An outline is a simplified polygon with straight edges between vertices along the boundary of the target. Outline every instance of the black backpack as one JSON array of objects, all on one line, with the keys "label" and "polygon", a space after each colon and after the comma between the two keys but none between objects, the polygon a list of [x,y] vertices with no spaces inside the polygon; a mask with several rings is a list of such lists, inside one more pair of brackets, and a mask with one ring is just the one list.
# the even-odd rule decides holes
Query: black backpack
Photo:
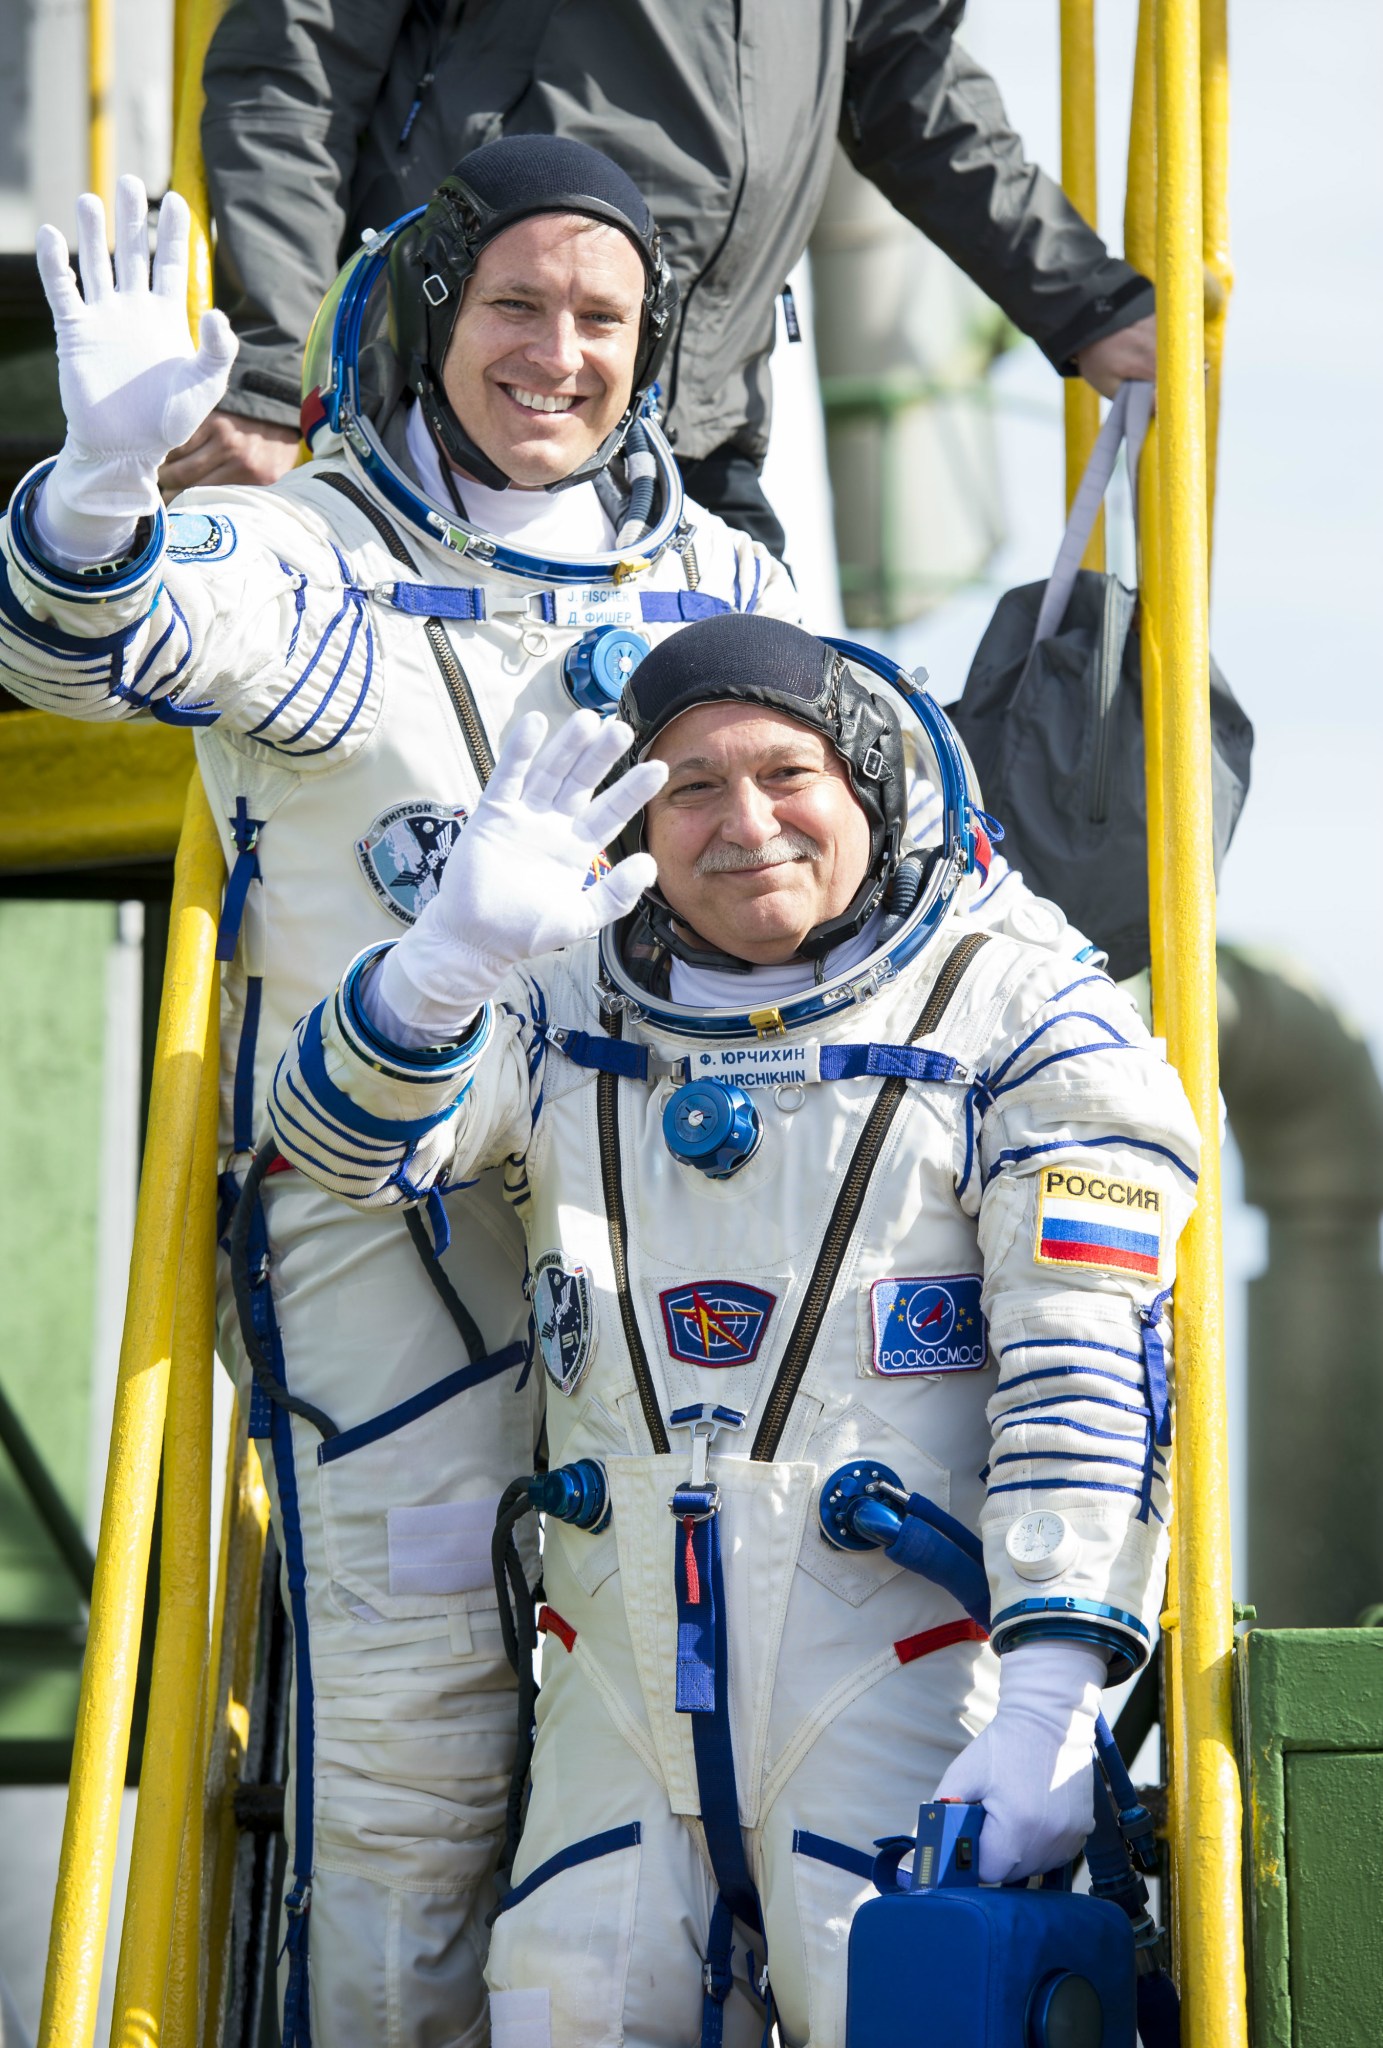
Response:
[{"label": "black backpack", "polygon": [[[1078,568],[1122,441],[1128,438],[1131,481],[1151,409],[1151,385],[1122,385],[1093,449],[1050,580],[1013,589],[1002,597],[974,656],[961,699],[949,712],[973,759],[986,805],[1004,827],[1003,853],[1034,891],[1057,902],[1069,920],[1108,954],[1110,974],[1121,980],[1147,966],[1150,955],[1140,640],[1135,627],[1139,599],[1114,576]],[[1247,794],[1253,733],[1251,725],[1212,659],[1210,677],[1215,870],[1217,875]]]}]

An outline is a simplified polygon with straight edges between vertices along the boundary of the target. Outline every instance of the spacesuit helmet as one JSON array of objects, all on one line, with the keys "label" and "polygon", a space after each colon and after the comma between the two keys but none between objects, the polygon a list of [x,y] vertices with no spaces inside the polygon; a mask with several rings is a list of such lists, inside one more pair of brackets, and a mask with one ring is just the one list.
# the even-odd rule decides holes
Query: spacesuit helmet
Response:
[{"label": "spacesuit helmet", "polygon": [[643,311],[630,400],[620,420],[586,463],[555,488],[584,479],[605,467],[624,442],[648,395],[672,339],[679,296],[653,216],[637,186],[610,158],[582,143],[560,136],[529,134],[502,137],[468,154],[438,186],[423,211],[393,238],[389,254],[389,337],[407,385],[422,408],[430,430],[449,458],[489,488],[505,488],[511,480],[475,443],[447,400],[441,374],[461,306],[464,287],[482,250],[511,226],[539,214],[574,214],[613,226],[631,241],[646,272]]},{"label": "spacesuit helmet", "polygon": [[[720,702],[757,705],[781,714],[825,736],[838,755],[870,829],[868,865],[858,890],[843,911],[813,928],[799,946],[798,957],[817,960],[862,929],[886,895],[898,865],[907,818],[907,776],[901,724],[892,704],[868,687],[839,650],[792,624],[756,614],[726,613],[689,626],[663,640],[634,670],[625,686],[618,713],[635,734],[624,768],[641,758],[674,720],[695,707]],[[672,913],[656,884],[645,894],[646,919],[657,942],[679,957],[696,964],[743,969],[745,965],[698,941]],[[641,839],[641,819],[629,829]]]}]

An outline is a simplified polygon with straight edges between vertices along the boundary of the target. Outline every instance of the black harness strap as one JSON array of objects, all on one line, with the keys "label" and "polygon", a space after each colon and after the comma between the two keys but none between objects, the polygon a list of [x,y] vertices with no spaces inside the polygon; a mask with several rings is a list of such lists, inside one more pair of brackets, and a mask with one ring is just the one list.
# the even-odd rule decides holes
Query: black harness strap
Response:
[{"label": "black harness strap", "polygon": [[[862,1210],[872,1174],[906,1090],[907,1080],[894,1076],[882,1085],[845,1173],[823,1238],[822,1247],[750,1452],[752,1459],[769,1462],[774,1458],[794,1402],[799,1391]],[[907,1039],[910,1044],[936,1030],[970,964],[988,937],[983,933],[972,933],[963,938],[944,961],[925,1005]]]}]

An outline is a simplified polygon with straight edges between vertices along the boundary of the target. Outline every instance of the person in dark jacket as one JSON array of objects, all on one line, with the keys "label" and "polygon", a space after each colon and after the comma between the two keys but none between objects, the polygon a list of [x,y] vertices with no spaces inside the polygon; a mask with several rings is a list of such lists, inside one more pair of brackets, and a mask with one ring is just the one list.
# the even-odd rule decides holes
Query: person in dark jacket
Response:
[{"label": "person in dark jacket", "polygon": [[217,228],[216,295],[241,340],[224,404],[164,468],[166,491],[202,483],[271,482],[296,459],[300,352],[317,305],[364,228],[380,229],[423,200],[457,157],[501,133],[561,132],[606,151],[636,179],[660,221],[683,306],[665,378],[664,407],[688,488],[702,501],[781,552],[783,535],[757,481],[768,440],[775,299],[804,248],[824,195],[836,132],[855,165],[1030,335],[1062,374],[1081,374],[1109,396],[1123,378],[1153,374],[1153,286],[1109,251],[1044,172],[1026,160],[993,80],[955,41],[965,0],[625,0],[617,10],[593,0],[230,0],[207,55],[202,141]]}]

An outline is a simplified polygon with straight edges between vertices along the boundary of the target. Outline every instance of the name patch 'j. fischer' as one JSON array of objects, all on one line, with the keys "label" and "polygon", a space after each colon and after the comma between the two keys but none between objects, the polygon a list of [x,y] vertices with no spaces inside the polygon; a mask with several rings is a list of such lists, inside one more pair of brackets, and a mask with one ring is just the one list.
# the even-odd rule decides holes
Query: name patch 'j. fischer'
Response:
[{"label": "name patch 'j. fischer'", "polygon": [[1036,1263],[1127,1272],[1157,1280],[1161,1269],[1163,1228],[1163,1196],[1158,1188],[1098,1173],[1050,1166],[1040,1173],[1035,1255]]}]

